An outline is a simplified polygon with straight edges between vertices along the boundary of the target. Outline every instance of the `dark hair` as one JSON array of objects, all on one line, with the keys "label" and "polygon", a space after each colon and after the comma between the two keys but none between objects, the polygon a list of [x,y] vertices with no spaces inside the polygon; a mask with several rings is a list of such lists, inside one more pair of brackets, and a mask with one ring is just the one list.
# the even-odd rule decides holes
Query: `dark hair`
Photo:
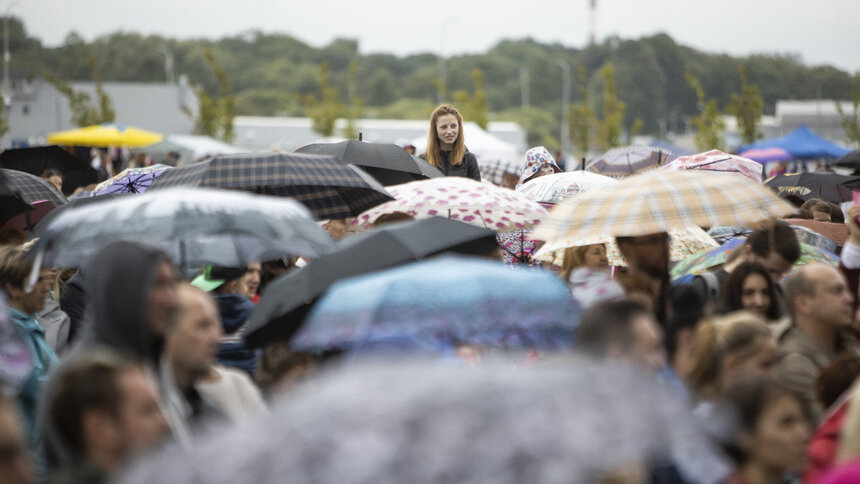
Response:
[{"label": "dark hair", "polygon": [[852,353],[844,353],[821,371],[816,381],[816,391],[818,399],[825,409],[832,405],[851,387],[853,383],[860,374],[860,356]]},{"label": "dark hair", "polygon": [[633,346],[632,321],[639,314],[654,316],[640,304],[629,300],[621,301],[607,301],[595,304],[584,313],[576,332],[576,345],[585,353],[598,358],[604,357],[611,344],[617,344],[625,348]]},{"label": "dark hair", "polygon": [[793,264],[800,258],[801,250],[797,237],[792,229],[786,224],[782,222],[776,222],[768,228],[753,231],[749,236],[746,243],[754,254],[763,258],[767,258],[771,252],[775,252],[788,262]]},{"label": "dark hair", "polygon": [[53,176],[59,176],[60,178],[64,178],[63,174],[59,170],[51,168],[46,168],[42,173],[41,178],[46,179],[47,179]]},{"label": "dark hair", "polygon": [[316,357],[309,353],[291,350],[287,342],[275,342],[265,346],[262,351],[258,360],[255,372],[255,380],[259,387],[263,389],[269,389],[296,368],[309,368],[314,366],[317,362]]},{"label": "dark hair", "polygon": [[826,213],[831,216],[832,212],[832,209],[829,203],[824,201],[820,199],[815,198],[806,201],[801,207],[801,209],[808,210],[809,212],[818,211]]},{"label": "dark hair", "polygon": [[665,333],[665,345],[669,362],[673,359],[677,351],[679,333],[683,330],[687,329],[694,330],[703,315],[704,309],[704,303],[701,298],[699,293],[690,285],[671,286],[669,294],[670,303],[672,308],[672,313],[667,319]]},{"label": "dark hair", "polygon": [[771,320],[779,319],[781,315],[776,287],[767,271],[759,262],[747,261],[737,266],[729,275],[721,289],[721,304],[726,311],[735,311],[743,309],[742,305],[743,285],[749,276],[753,274],[757,274],[763,277],[767,284],[767,291],[770,298],[770,304],[766,312],[766,317]]},{"label": "dark hair", "polygon": [[730,385],[724,393],[725,400],[734,407],[738,431],[754,431],[761,416],[766,407],[776,399],[787,396],[795,399],[800,404],[804,414],[808,421],[812,421],[810,412],[802,397],[779,381],[772,378],[759,376],[742,378]]},{"label": "dark hair", "polygon": [[787,219],[797,219],[812,220],[813,216],[811,212],[803,209],[799,209],[799,210],[782,218]]},{"label": "dark hair", "polygon": [[832,202],[827,201],[826,203],[830,206],[831,210],[830,212],[831,218],[831,223],[843,224],[845,223],[844,212],[840,206]]}]

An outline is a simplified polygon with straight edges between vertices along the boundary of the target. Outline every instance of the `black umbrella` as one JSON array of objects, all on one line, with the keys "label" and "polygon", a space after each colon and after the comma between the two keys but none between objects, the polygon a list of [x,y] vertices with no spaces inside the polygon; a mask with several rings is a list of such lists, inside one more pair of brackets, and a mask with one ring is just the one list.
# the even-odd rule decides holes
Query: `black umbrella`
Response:
[{"label": "black umbrella", "polygon": [[0,226],[9,219],[30,209],[30,205],[23,200],[5,175],[0,169]]},{"label": "black umbrella", "polygon": [[263,194],[292,197],[307,206],[317,219],[332,219],[353,217],[370,208],[393,199],[385,189],[369,177],[363,177],[349,166],[333,157],[291,153],[267,153],[225,154],[199,163],[166,171],[152,184],[150,191],[175,186],[235,189]]},{"label": "black umbrella", "polygon": [[860,189],[860,177],[822,172],[805,172],[793,174],[778,175],[765,182],[765,186],[774,188],[781,192],[795,193],[805,199],[816,198],[836,203],[852,200],[852,189]]},{"label": "black umbrella", "polygon": [[0,168],[0,172],[5,176],[7,186],[15,193],[28,204],[42,200],[48,200],[56,207],[66,204],[67,200],[62,194],[58,192],[54,186],[45,180],[37,176],[22,171]]},{"label": "black umbrella", "polygon": [[275,280],[266,288],[259,304],[249,319],[245,332],[245,338],[249,345],[262,346],[276,339],[289,339],[300,326],[313,304],[332,284],[341,279],[390,267],[447,251],[476,255],[483,255],[497,248],[495,232],[458,221],[438,217],[381,227],[369,232],[353,235],[343,240],[334,251],[310,262],[307,266]]},{"label": "black umbrella", "polygon": [[440,171],[419,157],[411,155],[402,148],[393,144],[372,143],[355,140],[348,140],[343,142],[333,143],[317,143],[304,146],[295,151],[299,153],[318,154],[333,156],[344,162],[358,166],[364,170],[384,185],[394,185],[424,179],[444,176]]},{"label": "black umbrella", "polygon": [[834,164],[837,166],[853,168],[857,168],[860,169],[860,150],[855,150],[837,159]]},{"label": "black umbrella", "polygon": [[0,155],[0,168],[6,168],[26,172],[40,177],[46,169],[54,169],[60,171],[63,175],[63,191],[66,195],[71,194],[76,188],[98,183],[98,173],[87,162],[76,157],[67,151],[55,145],[5,150]]}]

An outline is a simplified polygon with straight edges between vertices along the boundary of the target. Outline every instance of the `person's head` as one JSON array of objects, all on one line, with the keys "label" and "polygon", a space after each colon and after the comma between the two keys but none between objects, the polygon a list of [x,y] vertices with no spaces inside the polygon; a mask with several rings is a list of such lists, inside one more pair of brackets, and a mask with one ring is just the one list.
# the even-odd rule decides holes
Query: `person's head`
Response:
[{"label": "person's head", "polygon": [[397,211],[390,213],[384,214],[379,217],[374,221],[373,226],[375,228],[386,225],[391,224],[404,222],[411,221],[415,220],[414,216],[404,212]]},{"label": "person's head", "polygon": [[62,173],[59,170],[50,168],[43,171],[41,178],[42,178],[50,183],[56,188],[58,192],[62,193],[62,186],[64,178]]},{"label": "person's head", "polygon": [[146,153],[141,151],[134,152],[134,154],[128,166],[134,168],[142,167],[146,166],[147,157]]},{"label": "person's head", "polygon": [[831,407],[849,389],[860,374],[860,356],[852,353],[844,353],[838,357],[829,365],[823,369],[816,380],[816,393],[819,401],[824,409]]},{"label": "person's head", "polygon": [[26,314],[36,314],[45,307],[46,296],[53,286],[56,273],[48,268],[41,269],[38,279],[31,291],[26,291],[27,279],[33,267],[33,261],[27,258],[24,248],[12,246],[0,246],[0,286],[8,296],[8,305]]},{"label": "person's head", "polygon": [[624,360],[651,371],[657,372],[664,365],[663,336],[662,331],[653,314],[637,303],[627,300],[602,302],[588,309],[583,315],[576,334],[576,345],[585,353],[595,358]]},{"label": "person's head", "polygon": [[665,346],[668,360],[679,376],[685,379],[695,355],[694,350],[695,330],[704,313],[704,304],[698,292],[691,285],[680,285],[671,287],[669,294],[669,303],[672,310],[666,321],[665,328]]},{"label": "person's head", "polygon": [[771,320],[777,320],[781,315],[776,287],[767,270],[757,262],[748,261],[742,263],[731,272],[725,282],[721,292],[722,305],[729,311],[748,310],[755,313],[764,318]]},{"label": "person's head", "polygon": [[627,298],[639,304],[652,313],[656,313],[658,306],[658,294],[656,294],[652,286],[644,276],[638,273],[621,273],[616,275],[614,280],[621,286]]},{"label": "person's head", "polygon": [[777,283],[784,274],[790,271],[795,262],[800,258],[801,250],[796,234],[786,223],[778,222],[767,228],[753,231],[749,236],[743,248],[743,254],[744,260],[750,260],[758,262],[767,270],[773,282]]},{"label": "person's head", "polygon": [[253,298],[257,295],[261,280],[262,268],[261,262],[257,261],[248,265],[247,271],[244,276],[242,282],[242,288],[241,292],[249,298]]},{"label": "person's head", "polygon": [[432,113],[430,121],[430,129],[428,135],[428,142],[425,157],[428,162],[435,167],[441,167],[442,161],[440,150],[450,152],[448,157],[449,163],[453,166],[460,165],[466,150],[462,131],[463,119],[458,110],[450,105],[444,104],[437,107]]},{"label": "person's head", "polygon": [[687,377],[687,381],[691,388],[704,397],[714,397],[739,378],[756,375],[770,376],[777,357],[777,345],[765,321],[753,313],[741,311],[717,318],[702,321],[696,328],[693,350],[693,362]]},{"label": "person's head", "polygon": [[244,285],[244,278],[248,271],[247,267],[234,268],[230,267],[214,266],[206,266],[199,275],[192,280],[191,284],[205,292],[210,292],[216,294],[239,294],[243,293]]},{"label": "person's head", "polygon": [[564,250],[562,266],[562,275],[564,279],[568,279],[571,272],[578,267],[586,267],[593,270],[608,270],[609,266],[605,244],[595,244],[591,245],[570,247]]},{"label": "person's head", "polygon": [[852,295],[845,277],[838,268],[822,263],[812,263],[798,268],[792,272],[785,285],[785,302],[794,321],[802,330],[834,332],[851,325],[853,318]]},{"label": "person's head", "polygon": [[28,450],[24,432],[21,424],[24,420],[20,414],[16,404],[0,392],[0,482],[11,484],[27,484],[35,482],[33,463]]},{"label": "person's head", "polygon": [[338,241],[345,237],[347,233],[346,229],[347,225],[346,220],[342,219],[332,219],[327,221],[323,225],[323,229],[336,241]]},{"label": "person's head", "polygon": [[669,245],[670,239],[668,233],[663,232],[632,237],[617,237],[616,242],[619,250],[628,263],[632,272],[642,273],[652,278],[659,279],[664,279],[668,277],[669,265]]},{"label": "person's head", "polygon": [[831,222],[832,210],[830,204],[820,199],[810,199],[803,204],[801,208],[810,212],[814,221],[823,222]]},{"label": "person's head", "polygon": [[530,149],[525,153],[520,182],[522,184],[541,176],[560,172],[562,171],[558,166],[555,160],[545,147],[539,146]]},{"label": "person's head", "polygon": [[285,257],[277,259],[262,262],[262,270],[260,288],[261,293],[271,281],[287,273],[291,270],[295,268],[296,258],[290,258]]},{"label": "person's head", "polygon": [[755,467],[764,471],[771,475],[780,477],[787,472],[803,470],[806,462],[806,447],[811,434],[811,423],[808,411],[800,397],[777,381],[766,377],[752,377],[737,381],[728,388],[724,395],[735,411],[737,426],[736,442],[742,454],[742,465]]},{"label": "person's head", "polygon": [[97,348],[73,357],[58,370],[47,402],[48,424],[64,444],[72,459],[94,465],[109,473],[117,471],[126,459],[139,453],[151,449],[167,435],[168,426],[160,408],[155,384],[140,365],[107,349]]},{"label": "person's head", "polygon": [[293,388],[314,372],[317,366],[317,361],[315,357],[308,353],[292,351],[286,342],[273,342],[264,347],[259,358],[255,372],[256,383],[263,389],[271,394],[276,394]]},{"label": "person's head", "polygon": [[179,310],[177,321],[168,333],[166,340],[166,351],[172,363],[174,371],[182,376],[175,378],[180,381],[190,384],[208,375],[216,361],[222,330],[218,308],[211,296],[198,288],[184,282],[178,287]]}]

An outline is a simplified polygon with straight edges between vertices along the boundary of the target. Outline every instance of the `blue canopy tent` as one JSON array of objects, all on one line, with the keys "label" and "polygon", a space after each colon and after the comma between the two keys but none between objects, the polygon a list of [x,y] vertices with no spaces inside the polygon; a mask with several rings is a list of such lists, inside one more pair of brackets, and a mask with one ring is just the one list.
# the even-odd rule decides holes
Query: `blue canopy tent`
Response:
[{"label": "blue canopy tent", "polygon": [[743,146],[739,148],[739,152],[745,151],[751,149],[781,148],[786,150],[796,159],[804,160],[811,159],[838,158],[850,152],[850,150],[841,147],[817,135],[804,125],[802,125],[793,132],[781,138],[765,140]]}]

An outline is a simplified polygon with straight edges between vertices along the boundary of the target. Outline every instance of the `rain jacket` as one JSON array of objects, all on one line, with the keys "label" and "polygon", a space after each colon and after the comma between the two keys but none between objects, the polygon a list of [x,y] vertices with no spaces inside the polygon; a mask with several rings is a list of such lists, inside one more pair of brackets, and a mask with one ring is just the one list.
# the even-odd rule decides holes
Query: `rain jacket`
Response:
[{"label": "rain jacket", "polygon": [[241,330],[244,326],[255,306],[247,297],[241,294],[213,294],[215,300],[218,305],[224,333],[218,354],[218,362],[225,366],[238,368],[246,372],[253,378],[258,353],[248,348],[241,338]]},{"label": "rain jacket", "polygon": [[[446,176],[456,176],[470,178],[480,182],[481,178],[480,170],[475,156],[467,149],[464,155],[462,163],[457,166],[451,165],[448,159],[450,152],[440,150],[441,160],[441,166],[437,168]],[[421,158],[427,160],[423,154]]]},{"label": "rain jacket", "polygon": [[58,359],[53,349],[45,339],[43,330],[32,315],[26,314],[14,308],[9,308],[9,314],[17,329],[25,341],[32,358],[33,367],[19,394],[19,402],[26,421],[26,427],[31,445],[35,446],[38,441],[37,422],[37,405],[42,388],[47,380],[49,372],[57,364]]}]

